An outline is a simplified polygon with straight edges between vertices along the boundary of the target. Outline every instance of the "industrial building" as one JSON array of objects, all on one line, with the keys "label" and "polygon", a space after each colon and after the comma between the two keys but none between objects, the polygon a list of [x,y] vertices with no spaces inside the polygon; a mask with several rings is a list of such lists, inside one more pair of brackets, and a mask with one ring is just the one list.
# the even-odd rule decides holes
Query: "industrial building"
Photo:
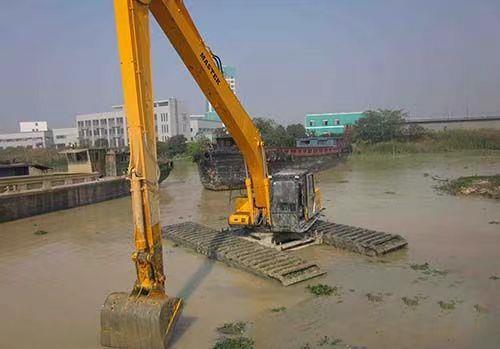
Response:
[{"label": "industrial building", "polygon": [[331,113],[311,114],[307,114],[305,118],[305,128],[308,133],[315,136],[330,135],[343,135],[346,127],[354,125],[360,118],[364,117],[363,112],[347,112],[345,113]]},{"label": "industrial building", "polygon": [[53,146],[53,139],[52,130],[48,130],[46,131],[24,132],[11,133],[7,134],[0,134],[0,149],[12,147],[16,147],[33,148],[33,149],[40,148],[45,148]]},{"label": "industrial building", "polygon": [[191,134],[189,140],[192,141],[198,138],[207,138],[213,140],[214,138],[215,130],[224,127],[222,121],[215,119],[209,119],[203,114],[199,115],[190,115],[190,130]]},{"label": "industrial building", "polygon": [[[128,145],[128,138],[126,120],[122,105],[118,106],[113,106],[114,111],[89,114],[82,114],[76,116],[78,131],[78,136],[81,146],[92,147],[103,147],[120,148]],[[166,142],[171,136],[184,135],[188,140],[190,137],[189,115],[185,112],[181,102],[174,97],[167,99],[154,102],[154,116],[156,137],[158,141]]]}]

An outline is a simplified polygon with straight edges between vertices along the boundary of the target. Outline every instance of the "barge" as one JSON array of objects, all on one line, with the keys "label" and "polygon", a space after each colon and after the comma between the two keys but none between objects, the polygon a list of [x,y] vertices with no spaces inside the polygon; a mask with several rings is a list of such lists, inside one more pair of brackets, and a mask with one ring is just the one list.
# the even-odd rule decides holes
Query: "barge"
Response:
[{"label": "barge", "polygon": [[[126,175],[129,157],[128,152],[116,150],[96,149],[72,149],[61,152],[67,157],[68,172],[62,172],[6,176],[0,178],[0,223],[36,215],[119,198],[130,194],[130,187]],[[160,173],[160,182],[167,178],[173,167],[173,161],[159,161]]]},{"label": "barge", "polygon": [[[268,163],[269,172],[273,174],[285,168],[298,169],[307,169],[313,172],[321,171],[333,167],[351,151],[349,139],[347,135],[341,138],[327,137],[309,137],[297,139],[295,147],[266,147],[266,155]],[[245,165],[242,156],[232,138],[227,135],[219,135],[213,143],[208,144],[202,154],[196,158],[200,180],[204,188],[211,190],[231,190],[244,188],[244,179],[246,175]]]}]

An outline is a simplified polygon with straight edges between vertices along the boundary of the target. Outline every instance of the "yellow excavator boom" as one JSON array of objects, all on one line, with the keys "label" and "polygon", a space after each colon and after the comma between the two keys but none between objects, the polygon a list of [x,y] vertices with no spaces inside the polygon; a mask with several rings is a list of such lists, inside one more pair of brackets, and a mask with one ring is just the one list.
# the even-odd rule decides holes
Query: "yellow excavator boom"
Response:
[{"label": "yellow excavator boom", "polygon": [[267,164],[265,157],[264,146],[260,133],[228,84],[225,80],[223,74],[219,69],[208,46],[204,42],[186,8],[181,0],[152,0],[150,6],[151,12],[166,35],[202,91],[212,105],[236,143],[244,158],[248,171],[249,176],[245,182],[247,190],[247,197],[237,203],[236,213],[230,217],[229,224],[254,225],[258,218],[265,223],[271,224],[270,207],[270,194]]}]

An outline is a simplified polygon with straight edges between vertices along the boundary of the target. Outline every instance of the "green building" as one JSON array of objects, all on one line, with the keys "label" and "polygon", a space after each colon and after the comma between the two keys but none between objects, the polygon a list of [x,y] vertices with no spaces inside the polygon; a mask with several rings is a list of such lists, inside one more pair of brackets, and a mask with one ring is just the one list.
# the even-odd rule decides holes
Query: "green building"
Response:
[{"label": "green building", "polygon": [[346,126],[350,126],[356,124],[357,120],[365,116],[362,112],[349,112],[345,113],[333,113],[311,114],[307,114],[305,118],[305,128],[308,133],[312,135],[319,136],[331,134],[332,135],[343,135]]},{"label": "green building", "polygon": [[[232,91],[236,94],[236,69],[233,67],[224,65],[223,67],[224,77]],[[215,110],[208,100],[206,102],[206,107],[204,115],[206,120],[219,121],[221,121]]]}]

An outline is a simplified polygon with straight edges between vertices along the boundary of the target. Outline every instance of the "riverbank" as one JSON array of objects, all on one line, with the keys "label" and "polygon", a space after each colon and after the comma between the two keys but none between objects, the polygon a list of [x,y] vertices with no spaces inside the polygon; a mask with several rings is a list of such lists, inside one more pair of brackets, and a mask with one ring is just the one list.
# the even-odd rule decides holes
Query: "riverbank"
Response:
[{"label": "riverbank", "polygon": [[481,196],[498,200],[500,200],[500,174],[489,176],[472,176],[460,177],[446,182],[438,187],[438,189],[453,195],[474,196]]},{"label": "riverbank", "polygon": [[405,140],[397,139],[385,142],[372,143],[362,142],[358,142],[353,145],[353,153],[358,154],[405,154],[428,153],[456,152],[465,151],[500,151],[500,131],[487,129],[475,130],[470,130],[456,129],[458,130],[440,131],[429,132],[414,140]]}]

